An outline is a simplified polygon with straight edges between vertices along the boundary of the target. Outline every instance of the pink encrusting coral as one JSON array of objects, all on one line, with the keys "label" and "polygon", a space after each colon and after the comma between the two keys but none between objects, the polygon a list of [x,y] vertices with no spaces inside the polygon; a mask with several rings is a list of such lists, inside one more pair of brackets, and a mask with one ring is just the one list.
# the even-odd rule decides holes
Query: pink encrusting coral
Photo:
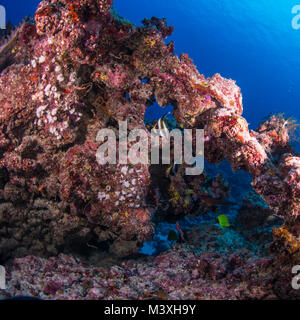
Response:
[{"label": "pink encrusting coral", "polygon": [[[62,216],[54,218],[49,228],[48,237],[54,240],[55,246],[68,239],[68,234],[77,230],[79,238],[97,237],[103,241],[129,241],[136,238],[141,242],[151,239],[153,228],[150,220],[151,214],[147,212],[144,201],[150,181],[147,167],[99,166],[96,160],[96,151],[100,144],[95,141],[98,130],[105,127],[111,121],[129,119],[129,127],[134,128],[142,124],[146,101],[152,94],[147,85],[141,86],[136,74],[128,68],[127,64],[116,62],[126,58],[120,50],[125,40],[139,34],[132,25],[123,23],[114,18],[110,11],[111,1],[67,1],[63,3],[43,1],[39,6],[35,15],[35,25],[23,24],[18,31],[17,48],[13,63],[1,74],[1,128],[7,133],[3,135],[1,167],[8,181],[3,181],[4,192],[1,193],[4,201],[26,201],[33,196],[47,199],[62,212]],[[134,105],[129,104],[125,97],[125,90],[130,91]],[[105,228],[111,228],[107,239]],[[11,219],[9,214],[3,222]],[[88,12],[88,16],[83,17],[84,11]],[[123,50],[131,50],[125,46]]]},{"label": "pink encrusting coral", "polygon": [[[78,243],[85,245],[91,241],[95,244],[106,242],[110,247],[110,252],[122,257],[138,253],[141,243],[152,238],[154,230],[152,222],[153,210],[145,200],[153,193],[148,165],[99,165],[95,154],[101,143],[96,141],[98,130],[106,128],[118,131],[118,122],[127,120],[129,130],[143,128],[145,110],[155,99],[162,108],[172,103],[176,121],[187,128],[203,128],[205,132],[205,157],[212,165],[227,158],[234,170],[243,169],[252,175],[254,189],[278,215],[285,219],[285,232],[274,232],[276,252],[283,252],[290,234],[296,249],[300,238],[293,227],[300,224],[300,157],[288,146],[291,124],[280,116],[274,116],[259,127],[257,131],[249,131],[247,122],[242,116],[243,108],[241,91],[234,81],[217,75],[207,78],[200,74],[187,54],[175,55],[173,41],[166,45],[165,38],[174,32],[164,19],[143,20],[144,27],[137,27],[112,13],[112,0],[50,0],[39,3],[33,22],[23,23],[8,42],[1,47],[0,102],[0,231],[1,235],[0,252],[6,260],[16,255],[22,257],[27,254],[56,255],[61,247]],[[221,177],[212,182],[210,190],[201,190],[202,179],[187,183],[177,176],[169,185],[167,192],[171,199],[188,196],[189,204],[196,201],[191,194],[183,195],[184,186],[200,190],[196,195],[203,205],[215,200],[221,201],[228,196],[229,188]],[[44,290],[45,295],[53,296],[62,285],[62,279],[50,279]],[[188,214],[187,199],[177,202],[181,212]],[[90,293],[96,297],[104,295],[92,285]],[[128,142],[129,148],[134,142]]]},{"label": "pink encrusting coral", "polygon": [[292,291],[288,286],[285,277],[276,273],[277,278],[274,282],[272,271],[272,259],[259,259],[249,256],[246,252],[241,255],[231,254],[226,257],[215,253],[208,253],[196,254],[185,249],[181,244],[174,249],[155,258],[148,258],[144,261],[129,260],[118,266],[113,266],[108,269],[88,265],[70,256],[62,255],[47,260],[31,256],[15,260],[8,273],[8,286],[5,296],[30,296],[45,299],[70,300],[97,300],[101,299],[110,300],[122,299],[127,300],[133,299],[140,300],[180,300],[215,299],[219,300],[262,299],[288,298]]}]

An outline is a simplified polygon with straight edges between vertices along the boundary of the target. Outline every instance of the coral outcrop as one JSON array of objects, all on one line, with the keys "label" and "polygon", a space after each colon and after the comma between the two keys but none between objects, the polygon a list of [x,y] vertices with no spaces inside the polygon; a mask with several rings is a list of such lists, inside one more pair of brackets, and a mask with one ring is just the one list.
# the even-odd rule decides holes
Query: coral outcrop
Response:
[{"label": "coral outcrop", "polygon": [[[174,43],[164,40],[173,32],[164,19],[145,19],[142,27],[138,27],[116,15],[111,9],[112,0],[50,0],[40,2],[33,21],[25,21],[0,48],[0,202],[0,252],[2,260],[27,254],[56,255],[62,247],[78,243],[97,246],[104,243],[108,244],[111,252],[123,257],[137,253],[141,243],[151,239],[154,229],[152,218],[155,211],[146,200],[152,192],[149,165],[101,165],[97,162],[96,153],[101,144],[95,140],[100,129],[109,128],[118,133],[119,122],[127,120],[129,129],[145,128],[144,119],[145,109],[155,101],[163,107],[173,104],[176,121],[187,129],[205,129],[205,157],[213,165],[227,159],[234,170],[243,169],[252,175],[254,189],[275,213],[284,219],[285,226],[274,231],[274,251],[289,254],[290,261],[299,262],[300,212],[300,158],[289,145],[289,132],[293,126],[281,116],[274,116],[255,131],[248,129],[247,121],[242,117],[243,109],[241,90],[233,80],[225,79],[218,74],[208,79],[199,73],[187,53],[178,57],[174,52]],[[223,200],[228,196],[229,188],[221,176],[207,182],[204,190],[205,175],[189,181],[179,175],[171,179],[167,193],[175,213],[190,213],[188,207],[199,205],[210,206],[211,200]],[[60,288],[56,280],[44,288],[44,293],[53,296]],[[99,288],[91,288],[91,295],[104,295]],[[188,188],[197,194],[183,192]],[[193,277],[198,280],[199,271],[195,272]],[[232,297],[232,293],[224,293],[224,297]],[[128,148],[133,145],[133,141],[127,141]],[[188,296],[194,298],[196,292]]]}]

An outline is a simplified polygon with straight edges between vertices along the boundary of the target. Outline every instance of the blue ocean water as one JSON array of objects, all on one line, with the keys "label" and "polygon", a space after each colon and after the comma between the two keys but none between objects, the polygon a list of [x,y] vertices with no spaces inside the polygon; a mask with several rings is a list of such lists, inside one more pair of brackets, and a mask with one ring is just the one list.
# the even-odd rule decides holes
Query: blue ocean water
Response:
[{"label": "blue ocean water", "polygon": [[[256,128],[257,124],[268,114],[283,112],[300,120],[300,76],[300,30],[292,29],[292,20],[295,16],[292,12],[292,8],[299,3],[294,0],[277,0],[273,2],[269,0],[171,0],[132,0],[128,1],[120,0],[115,0],[115,8],[118,13],[134,23],[139,24],[143,18],[152,16],[166,17],[169,23],[175,26],[175,32],[171,38],[175,40],[176,53],[184,52],[189,54],[202,74],[210,76],[218,72],[223,76],[236,80],[242,91],[244,99],[244,114],[250,123],[250,128]],[[35,0],[1,0],[0,4],[6,7],[7,19],[17,24],[24,16],[33,14],[39,1]]]}]

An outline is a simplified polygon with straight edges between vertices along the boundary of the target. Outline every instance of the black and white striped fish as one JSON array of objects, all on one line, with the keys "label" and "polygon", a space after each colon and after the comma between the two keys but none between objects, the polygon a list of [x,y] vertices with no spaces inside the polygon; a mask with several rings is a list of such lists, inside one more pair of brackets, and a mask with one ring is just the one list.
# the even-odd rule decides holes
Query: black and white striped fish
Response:
[{"label": "black and white striped fish", "polygon": [[163,138],[168,138],[169,136],[169,130],[164,120],[170,113],[169,111],[167,114],[166,114],[158,120],[152,129],[152,131],[154,134],[158,134]]}]

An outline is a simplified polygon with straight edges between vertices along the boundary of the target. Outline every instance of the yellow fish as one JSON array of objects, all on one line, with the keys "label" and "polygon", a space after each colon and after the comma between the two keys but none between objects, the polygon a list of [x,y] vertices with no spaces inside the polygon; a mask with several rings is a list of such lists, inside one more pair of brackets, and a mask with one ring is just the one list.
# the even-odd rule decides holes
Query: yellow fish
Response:
[{"label": "yellow fish", "polygon": [[168,175],[173,167],[173,164],[170,165],[170,166],[166,171],[166,172]]},{"label": "yellow fish", "polygon": [[167,176],[171,175],[175,176],[178,171],[181,165],[179,164],[171,164],[166,171]]},{"label": "yellow fish", "polygon": [[219,223],[222,229],[225,227],[230,227],[230,225],[228,219],[226,215],[221,215],[219,216],[218,217]]}]

